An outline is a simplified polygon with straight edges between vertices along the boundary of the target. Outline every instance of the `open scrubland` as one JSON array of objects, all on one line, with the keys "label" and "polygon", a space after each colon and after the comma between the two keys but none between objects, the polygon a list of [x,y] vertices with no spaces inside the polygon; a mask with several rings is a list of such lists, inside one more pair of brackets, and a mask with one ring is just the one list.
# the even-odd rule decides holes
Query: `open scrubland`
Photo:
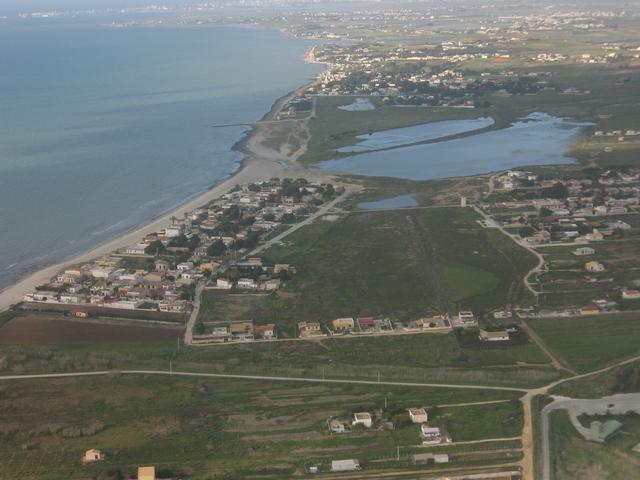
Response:
[{"label": "open scrubland", "polygon": [[[301,475],[309,465],[319,465],[325,470],[332,459],[357,458],[367,467],[384,469],[410,469],[410,454],[426,451],[420,447],[419,426],[410,422],[405,408],[419,406],[429,407],[434,422],[446,431],[454,441],[488,440],[518,437],[522,420],[521,405],[504,392],[474,392],[439,389],[336,385],[302,385],[257,381],[197,380],[114,374],[108,377],[4,383],[0,392],[0,453],[3,457],[1,478],[77,479],[120,471],[129,475],[141,464],[155,464],[158,470],[178,476],[240,478],[259,475],[263,478],[288,478]],[[519,458],[520,446],[516,440],[438,447],[451,454],[458,467],[498,463]],[[380,412],[374,428],[354,427],[344,434],[330,434],[326,422],[333,417],[349,422],[353,412]],[[106,454],[105,462],[89,466],[80,464],[80,456],[87,448],[98,448]],[[499,402],[465,407],[462,403]],[[400,445],[400,461],[395,460]]]}]

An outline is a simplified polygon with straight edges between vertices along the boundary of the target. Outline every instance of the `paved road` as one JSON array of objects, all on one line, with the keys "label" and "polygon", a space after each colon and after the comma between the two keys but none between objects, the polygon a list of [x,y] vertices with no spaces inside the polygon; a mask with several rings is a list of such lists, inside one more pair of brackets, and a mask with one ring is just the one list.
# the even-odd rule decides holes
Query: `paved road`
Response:
[{"label": "paved road", "polygon": [[340,202],[344,200],[357,189],[352,186],[346,186],[344,192],[333,200],[320,208],[306,219],[294,225],[284,232],[274,237],[250,252],[245,256],[249,257],[254,256],[280,242],[285,238],[301,228],[311,224],[318,218],[326,214]]},{"label": "paved road", "polygon": [[313,378],[270,376],[231,374],[222,374],[157,370],[117,370],[113,371],[100,371],[71,373],[49,374],[17,375],[0,376],[0,381],[36,379],[67,378],[89,376],[98,376],[112,374],[141,375],[152,375],[171,376],[217,378],[271,381],[314,383],[330,383],[395,386],[439,388],[483,390],[488,391],[508,391],[520,393],[528,391],[522,388],[460,384],[449,384],[402,382],[342,379]]},{"label": "paved road", "polygon": [[483,217],[483,218],[488,224],[493,225],[493,228],[501,232],[517,244],[531,253],[536,257],[538,261],[537,265],[530,270],[524,277],[524,286],[536,297],[543,292],[539,292],[531,286],[530,278],[531,276],[540,272],[544,269],[545,263],[544,257],[534,249],[525,243],[518,240],[515,236],[508,232],[481,209],[475,205],[473,207],[476,212]]},{"label": "paved road", "polygon": [[578,373],[568,367],[566,363],[555,354],[552,350],[548,348],[544,342],[534,330],[530,328],[524,319],[521,319],[521,324],[525,332],[528,336],[548,357],[551,361],[554,368],[558,370],[563,370],[573,375],[578,375]]},{"label": "paved road", "polygon": [[567,410],[570,416],[572,423],[580,435],[588,440],[590,433],[589,429],[582,426],[578,420],[578,417],[583,414],[596,415],[603,415],[609,413],[619,415],[623,415],[630,411],[633,411],[640,414],[640,393],[633,393],[631,394],[622,394],[596,399],[575,399],[564,397],[553,397],[556,399],[542,410],[542,447],[543,469],[543,480],[551,480],[550,444],[549,437],[549,417],[551,412],[558,410]]},{"label": "paved road", "polygon": [[195,295],[194,297],[193,308],[186,326],[184,337],[184,343],[189,346],[193,344],[193,331],[198,316],[201,303],[201,295],[204,288],[204,283],[199,283],[196,287]]}]

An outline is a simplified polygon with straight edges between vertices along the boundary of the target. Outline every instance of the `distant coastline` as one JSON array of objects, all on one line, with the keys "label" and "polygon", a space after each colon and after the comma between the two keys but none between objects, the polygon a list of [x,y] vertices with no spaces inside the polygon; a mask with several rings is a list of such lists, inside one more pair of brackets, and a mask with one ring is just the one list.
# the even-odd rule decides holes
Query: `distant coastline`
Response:
[{"label": "distant coastline", "polygon": [[[172,217],[180,215],[184,212],[197,208],[219,197],[238,183],[250,183],[268,179],[278,176],[309,176],[320,179],[326,179],[329,175],[320,171],[310,171],[300,165],[290,162],[285,165],[268,158],[263,158],[258,148],[264,138],[259,123],[274,119],[289,99],[314,83],[315,79],[276,99],[269,110],[256,123],[252,124],[239,140],[232,145],[231,150],[242,154],[237,169],[212,184],[204,191],[194,194],[191,198],[143,223],[139,224],[111,239],[105,240],[95,246],[76,254],[48,263],[44,263],[27,271],[13,282],[0,290],[0,312],[21,301],[25,294],[33,290],[38,286],[49,281],[63,266],[86,262],[137,242],[145,235],[166,227]],[[305,63],[319,63],[309,61],[309,53],[316,47],[311,47],[304,54]]]}]

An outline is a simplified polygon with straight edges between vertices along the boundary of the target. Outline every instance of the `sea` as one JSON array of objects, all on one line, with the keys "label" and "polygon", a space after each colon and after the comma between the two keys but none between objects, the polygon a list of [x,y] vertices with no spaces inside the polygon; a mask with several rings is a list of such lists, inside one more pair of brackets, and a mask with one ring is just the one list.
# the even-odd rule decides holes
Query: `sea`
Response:
[{"label": "sea", "polygon": [[304,64],[304,53],[311,44],[270,29],[246,27],[120,28],[98,24],[58,24],[14,22],[0,21],[0,289],[34,268],[67,258],[139,226],[189,200],[238,170],[243,155],[231,148],[246,134],[248,127],[211,128],[215,124],[235,124],[256,121],[268,111],[276,99],[314,78],[322,66]]}]

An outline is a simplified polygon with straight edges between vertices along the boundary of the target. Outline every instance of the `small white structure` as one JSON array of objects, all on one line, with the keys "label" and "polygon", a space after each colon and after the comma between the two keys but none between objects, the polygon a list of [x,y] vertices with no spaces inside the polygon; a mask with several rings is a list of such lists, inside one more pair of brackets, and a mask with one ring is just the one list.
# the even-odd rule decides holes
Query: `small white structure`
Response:
[{"label": "small white structure", "polygon": [[228,279],[224,278],[218,278],[216,281],[216,287],[219,289],[231,289],[233,286],[233,282]]},{"label": "small white structure", "polygon": [[426,424],[421,424],[421,435],[423,439],[423,444],[427,445],[434,444],[438,444],[442,442],[442,438],[440,428],[436,427],[430,427]]},{"label": "small white structure", "polygon": [[92,463],[97,462],[104,461],[105,456],[100,450],[94,449],[90,449],[85,452],[81,459],[81,463]]},{"label": "small white structure", "polygon": [[585,264],[585,269],[590,272],[601,272],[605,271],[605,268],[603,264],[599,262],[595,261],[590,261]]},{"label": "small white structure", "polygon": [[354,418],[352,424],[355,425],[362,425],[367,428],[371,428],[373,424],[373,420],[371,414],[366,412],[360,412],[354,414]]},{"label": "small white structure", "polygon": [[636,300],[640,299],[640,292],[639,290],[629,289],[624,289],[622,292],[622,299],[625,300]]},{"label": "small white structure", "polygon": [[595,249],[594,249],[590,247],[582,247],[573,251],[574,256],[587,256],[595,254]]},{"label": "small white structure", "polygon": [[347,459],[345,460],[336,460],[332,461],[331,466],[331,472],[341,472],[356,471],[361,469],[358,459]]},{"label": "small white structure", "polygon": [[501,341],[509,341],[510,337],[509,333],[506,329],[495,331],[489,331],[482,329],[480,330],[479,339],[482,341],[494,342]]},{"label": "small white structure", "polygon": [[458,314],[458,321],[460,325],[465,326],[475,326],[477,323],[476,317],[472,311],[460,311]]},{"label": "small white structure", "polygon": [[427,411],[423,408],[410,408],[408,410],[410,418],[413,423],[427,423],[428,417]]},{"label": "small white structure", "polygon": [[148,246],[147,244],[143,243],[138,243],[138,244],[131,246],[127,247],[124,252],[127,255],[144,255],[145,251]]},{"label": "small white structure", "polygon": [[344,423],[336,419],[332,419],[329,423],[329,428],[332,433],[345,433],[346,429]]},{"label": "small white structure", "polygon": [[258,288],[258,284],[252,279],[246,278],[240,278],[237,283],[237,287],[241,289],[256,289]]},{"label": "small white structure", "polygon": [[195,265],[191,262],[182,262],[184,263],[179,263],[177,266],[177,270],[180,271],[189,271],[193,270],[194,266]]}]

